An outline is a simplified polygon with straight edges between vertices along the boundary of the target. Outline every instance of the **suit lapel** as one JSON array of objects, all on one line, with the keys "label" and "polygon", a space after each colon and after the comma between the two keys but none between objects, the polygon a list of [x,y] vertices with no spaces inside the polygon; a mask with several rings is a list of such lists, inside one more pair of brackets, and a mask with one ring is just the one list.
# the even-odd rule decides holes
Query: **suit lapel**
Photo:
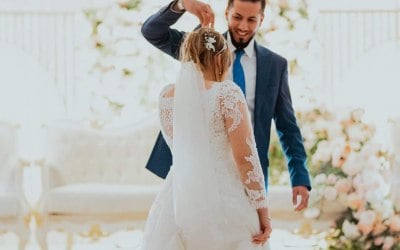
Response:
[{"label": "suit lapel", "polygon": [[[272,75],[270,74],[271,68],[271,61],[268,57],[268,51],[264,49],[255,42],[256,58],[256,82],[255,97],[254,118],[254,122],[257,123],[261,109],[266,93],[267,87],[270,82],[269,77]],[[256,123],[255,126],[256,128]]]}]

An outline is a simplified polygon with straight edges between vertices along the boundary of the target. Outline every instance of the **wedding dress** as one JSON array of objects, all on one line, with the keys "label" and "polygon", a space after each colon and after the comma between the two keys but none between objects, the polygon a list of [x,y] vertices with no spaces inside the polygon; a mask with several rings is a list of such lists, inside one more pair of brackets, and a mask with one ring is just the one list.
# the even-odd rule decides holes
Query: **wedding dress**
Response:
[{"label": "wedding dress", "polygon": [[[196,107],[196,94],[186,96],[190,90],[180,91],[178,87],[180,81],[182,89],[195,86],[194,82],[184,82],[184,77],[174,85],[168,85],[161,91],[159,103],[159,110],[161,125],[161,131],[173,155],[173,164],[162,189],[152,205],[146,225],[142,243],[142,250],[236,250],[269,249],[268,243],[262,246],[252,243],[252,236],[260,233],[260,227],[256,208],[267,207],[264,178],[258,156],[248,110],[245,98],[239,87],[231,81],[214,82],[210,88],[202,90]],[[174,97],[165,97],[165,93],[171,88],[175,88]],[[187,109],[187,113],[179,117],[179,109]],[[207,121],[205,127],[198,126],[203,120]],[[179,103],[178,96],[182,97]],[[177,137],[181,137],[181,143]]]}]

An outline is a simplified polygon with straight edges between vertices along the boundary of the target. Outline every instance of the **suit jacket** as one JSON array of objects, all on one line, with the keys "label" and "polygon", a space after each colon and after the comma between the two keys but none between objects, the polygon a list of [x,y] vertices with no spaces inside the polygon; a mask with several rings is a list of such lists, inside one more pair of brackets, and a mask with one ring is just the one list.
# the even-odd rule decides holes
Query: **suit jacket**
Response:
[{"label": "suit jacket", "polygon": [[[274,119],[278,135],[284,152],[286,157],[292,186],[305,186],[311,191],[310,179],[306,164],[306,155],[300,130],[297,124],[292,104],[288,81],[287,60],[279,55],[260,45],[255,42],[256,62],[257,68],[254,116],[254,131],[258,152],[265,178],[266,188],[268,187],[268,169],[269,165],[268,152],[270,140],[271,121]],[[182,13],[175,12],[170,9],[172,3],[164,7],[146,20],[142,27],[142,34],[150,43],[172,57],[178,60],[180,46],[186,32],[184,32],[169,28],[181,17]],[[172,164],[172,157],[171,152],[164,139],[161,133],[160,133],[146,166],[150,171],[162,178],[166,177]]]}]

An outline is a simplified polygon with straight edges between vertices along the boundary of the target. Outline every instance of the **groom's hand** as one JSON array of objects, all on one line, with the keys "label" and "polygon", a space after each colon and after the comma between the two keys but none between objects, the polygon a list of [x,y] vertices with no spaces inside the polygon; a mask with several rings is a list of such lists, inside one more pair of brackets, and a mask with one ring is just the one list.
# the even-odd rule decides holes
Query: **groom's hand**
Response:
[{"label": "groom's hand", "polygon": [[[306,208],[307,208],[308,204],[309,196],[309,192],[306,186],[294,186],[292,190],[292,198],[293,206],[295,206],[295,211],[301,211]],[[301,197],[301,201],[300,204],[298,204],[297,203],[297,197],[299,196]],[[296,207],[296,203],[297,205]]]},{"label": "groom's hand", "polygon": [[183,0],[183,4],[185,9],[189,12],[198,17],[202,26],[208,26],[209,24],[214,25],[214,13],[210,5],[200,1],[196,0]]}]

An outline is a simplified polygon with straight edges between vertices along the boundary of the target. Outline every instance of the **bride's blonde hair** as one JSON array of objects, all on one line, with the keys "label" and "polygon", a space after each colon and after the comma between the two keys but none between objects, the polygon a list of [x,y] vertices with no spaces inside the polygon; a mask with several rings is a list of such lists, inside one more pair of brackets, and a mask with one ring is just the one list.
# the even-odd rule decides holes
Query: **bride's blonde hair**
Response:
[{"label": "bride's blonde hair", "polygon": [[221,34],[210,28],[200,28],[187,34],[181,47],[180,56],[181,61],[186,62],[194,62],[199,68],[203,74],[205,79],[220,82],[230,66],[232,61],[231,54],[227,46],[226,40]]}]

